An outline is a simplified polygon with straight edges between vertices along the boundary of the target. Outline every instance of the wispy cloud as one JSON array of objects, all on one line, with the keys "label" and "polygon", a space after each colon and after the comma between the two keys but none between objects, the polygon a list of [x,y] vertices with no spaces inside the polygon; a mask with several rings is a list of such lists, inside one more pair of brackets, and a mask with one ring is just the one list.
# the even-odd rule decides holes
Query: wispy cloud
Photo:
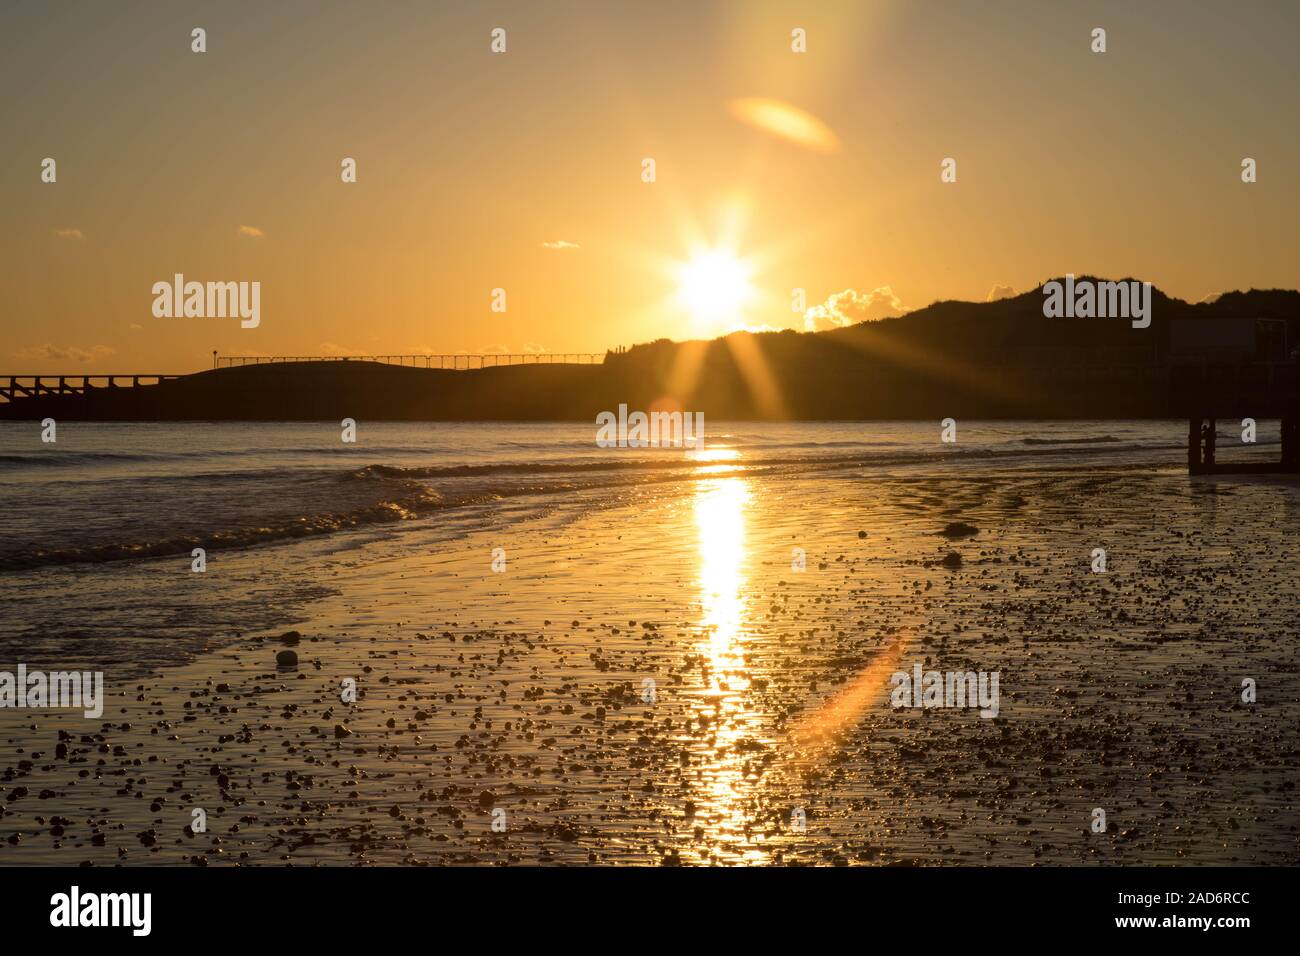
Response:
[{"label": "wispy cloud", "polygon": [[881,286],[869,292],[859,292],[850,288],[832,295],[822,304],[809,308],[803,316],[806,331],[818,331],[851,325],[865,321],[873,321],[902,314],[909,310],[888,286]]},{"label": "wispy cloud", "polygon": [[1017,294],[1015,288],[1009,285],[994,284],[987,296],[986,301],[990,302],[1002,299],[1013,297]]},{"label": "wispy cloud", "polygon": [[544,241],[540,244],[543,248],[555,250],[560,250],[579,249],[581,245],[563,240],[557,240],[555,241]]},{"label": "wispy cloud", "polygon": [[116,349],[103,345],[96,345],[88,347],[70,346],[60,346],[50,343],[26,348],[13,353],[15,357],[21,359],[51,361],[64,361],[76,363],[90,363],[114,354]]},{"label": "wispy cloud", "polygon": [[53,230],[54,235],[60,239],[76,241],[81,241],[85,238],[83,232],[78,228],[66,228],[62,229],[57,229]]},{"label": "wispy cloud", "polygon": [[238,234],[243,237],[256,238],[264,237],[264,231],[254,226],[244,225],[239,226]]}]

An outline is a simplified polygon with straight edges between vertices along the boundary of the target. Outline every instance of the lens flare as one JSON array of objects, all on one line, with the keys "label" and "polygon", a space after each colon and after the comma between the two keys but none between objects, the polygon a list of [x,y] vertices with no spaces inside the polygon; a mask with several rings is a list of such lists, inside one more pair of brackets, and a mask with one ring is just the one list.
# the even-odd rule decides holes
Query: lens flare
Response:
[{"label": "lens flare", "polygon": [[815,116],[783,101],[765,98],[738,98],[730,103],[731,112],[739,119],[754,128],[808,149],[823,153],[833,153],[838,151],[840,145],[837,136],[828,126]]}]

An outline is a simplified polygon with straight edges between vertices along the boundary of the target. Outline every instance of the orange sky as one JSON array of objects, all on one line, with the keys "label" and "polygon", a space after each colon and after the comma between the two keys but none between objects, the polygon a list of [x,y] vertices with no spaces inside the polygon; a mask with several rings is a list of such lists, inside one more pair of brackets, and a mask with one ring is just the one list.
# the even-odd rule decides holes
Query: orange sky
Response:
[{"label": "orange sky", "polygon": [[[1189,300],[1237,287],[1298,287],[1300,7],[1286,3],[695,3],[245,3],[35,4],[0,8],[4,149],[0,151],[0,371],[178,372],[209,366],[214,348],[226,354],[591,351],[648,340],[714,335],[732,326],[804,328],[806,315],[791,310],[791,289],[804,288],[809,308],[849,288],[911,309],[945,297],[984,300],[995,285],[1022,290],[1061,272],[1140,277]],[[180,272],[190,280],[261,281],[261,325],[249,330],[230,319],[154,318],[151,286]],[[738,315],[713,321],[693,313],[678,294],[680,263],[718,245],[733,248],[753,287]],[[825,132],[784,139],[747,121],[740,99],[788,102]],[[358,183],[341,183],[339,162],[350,155],[358,162]],[[208,53],[190,52],[192,27],[207,29]],[[1255,157],[1260,181],[1243,185],[1239,164]],[[490,52],[490,30],[507,29],[507,53]],[[1107,53],[1090,52],[1090,30],[1107,29]],[[957,159],[957,183],[939,181],[942,158]],[[58,182],[41,183],[42,158],[56,158]],[[790,51],[792,28],[807,30],[807,53]],[[506,289],[507,312],[490,311],[492,289]],[[656,183],[642,182],[643,158],[656,160]]]}]

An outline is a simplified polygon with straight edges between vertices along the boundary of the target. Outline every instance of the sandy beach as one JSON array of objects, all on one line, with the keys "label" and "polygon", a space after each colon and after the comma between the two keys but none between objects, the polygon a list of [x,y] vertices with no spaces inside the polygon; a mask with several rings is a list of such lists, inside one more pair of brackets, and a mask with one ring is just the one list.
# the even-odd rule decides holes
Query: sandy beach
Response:
[{"label": "sandy beach", "polygon": [[[747,472],[722,460],[683,478],[491,502],[481,523],[413,522],[228,552],[203,576],[172,560],[116,564],[112,587],[119,594],[203,586],[211,640],[172,661],[141,644],[106,668],[107,705],[99,721],[67,711],[0,709],[0,865],[31,864],[760,864],[825,865],[1298,864],[1300,816],[1295,807],[1300,681],[1296,667],[1299,487],[1283,479],[1192,480],[1169,464],[1077,467],[924,463],[769,474]],[[915,668],[999,674],[1000,710],[893,708],[889,675]],[[283,598],[275,626],[237,625],[225,595],[255,596],[269,563],[312,586]],[[53,586],[93,588],[94,571],[51,567],[12,579],[3,594],[7,616]],[[54,661],[40,645],[28,648],[28,665],[74,666],[67,645]],[[1094,548],[1107,550],[1106,573],[1091,570]],[[196,807],[206,814],[207,832],[189,831]],[[1243,679],[1257,682],[1257,701],[1242,702]],[[296,653],[296,666],[276,666],[282,650]]]}]

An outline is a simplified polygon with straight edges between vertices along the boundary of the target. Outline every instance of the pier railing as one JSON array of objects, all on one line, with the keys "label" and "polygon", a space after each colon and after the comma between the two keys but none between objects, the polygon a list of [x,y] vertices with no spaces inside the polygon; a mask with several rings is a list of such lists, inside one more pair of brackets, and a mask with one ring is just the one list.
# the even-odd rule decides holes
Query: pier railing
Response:
[{"label": "pier railing", "polygon": [[431,368],[453,370],[467,370],[510,365],[541,364],[601,364],[605,353],[474,353],[450,354],[379,355],[353,356],[226,356],[214,355],[214,368],[224,368],[266,364],[306,362],[375,362],[419,368]]}]

